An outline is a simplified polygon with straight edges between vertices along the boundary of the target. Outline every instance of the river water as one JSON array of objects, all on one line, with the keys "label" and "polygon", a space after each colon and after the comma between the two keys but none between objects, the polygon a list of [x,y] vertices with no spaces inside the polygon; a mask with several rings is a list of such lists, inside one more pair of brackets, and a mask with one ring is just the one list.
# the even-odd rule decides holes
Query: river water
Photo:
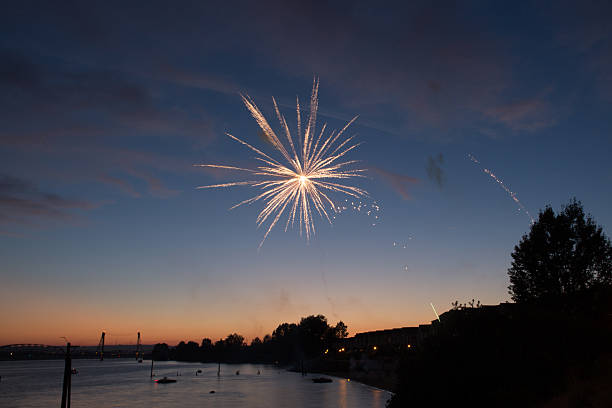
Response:
[{"label": "river water", "polygon": [[[154,372],[157,378],[167,376],[178,381],[170,384],[158,384],[150,379],[151,360],[140,363],[127,359],[103,360],[73,360],[73,366],[79,373],[72,376],[72,392],[71,407],[224,407],[228,408],[243,407],[247,408],[272,407],[302,408],[311,407],[383,408],[391,393],[345,379],[332,377],[333,383],[316,384],[312,382],[313,374],[306,376],[265,365],[221,365],[221,375],[217,377],[217,364],[165,362],[155,362]],[[0,361],[0,407],[60,407],[63,373],[63,361],[59,360],[35,361]],[[198,369],[203,371],[196,376]]]}]

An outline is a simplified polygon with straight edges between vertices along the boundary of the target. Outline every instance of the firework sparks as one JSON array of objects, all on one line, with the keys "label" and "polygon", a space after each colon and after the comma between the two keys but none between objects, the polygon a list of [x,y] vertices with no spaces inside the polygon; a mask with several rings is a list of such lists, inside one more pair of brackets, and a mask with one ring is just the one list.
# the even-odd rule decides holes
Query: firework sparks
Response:
[{"label": "firework sparks", "polygon": [[[535,221],[529,212],[525,207],[519,200],[515,193],[508,188],[492,171],[488,169],[483,167],[483,172],[488,175],[494,180],[509,194],[512,199],[519,207],[519,211],[522,210],[529,218],[532,225]],[[472,154],[468,154],[468,158],[473,162],[480,165],[480,161],[475,158]]]},{"label": "firework sparks", "polygon": [[286,211],[288,215],[284,231],[298,222],[301,235],[304,230],[307,242],[315,232],[313,214],[313,210],[331,223],[328,207],[335,212],[337,207],[328,194],[333,193],[342,193],[357,199],[368,194],[365,190],[341,183],[344,180],[356,177],[364,177],[365,169],[350,169],[358,161],[352,160],[339,160],[360,144],[351,143],[354,136],[342,137],[347,129],[358,117],[353,118],[339,132],[333,131],[325,136],[326,124],[316,134],[316,119],[318,108],[318,96],[319,80],[314,80],[310,103],[310,115],[303,129],[300,113],[300,103],[297,99],[297,133],[294,139],[284,115],[281,114],[274,98],[272,99],[275,112],[280,124],[282,140],[272,128],[262,113],[250,97],[241,95],[243,102],[263,132],[263,136],[284,159],[278,160],[227,132],[228,137],[245,146],[257,154],[256,159],[263,164],[251,169],[219,164],[198,164],[193,166],[243,171],[251,174],[256,180],[240,181],[196,187],[199,189],[250,186],[263,190],[260,194],[234,205],[231,209],[262,200],[264,205],[256,220],[258,227],[269,221],[267,229],[259,246],[261,247],[272,229]]},{"label": "firework sparks", "polygon": [[332,217],[332,219],[336,219],[336,217],[346,212],[350,211],[356,214],[363,214],[371,220],[371,226],[374,227],[381,221],[381,208],[377,201],[369,202],[366,200],[353,200],[345,199],[343,203],[336,205],[333,209],[335,213]]},{"label": "firework sparks", "polygon": [[440,318],[432,302],[430,302],[430,304],[435,314],[438,321],[440,322]]}]

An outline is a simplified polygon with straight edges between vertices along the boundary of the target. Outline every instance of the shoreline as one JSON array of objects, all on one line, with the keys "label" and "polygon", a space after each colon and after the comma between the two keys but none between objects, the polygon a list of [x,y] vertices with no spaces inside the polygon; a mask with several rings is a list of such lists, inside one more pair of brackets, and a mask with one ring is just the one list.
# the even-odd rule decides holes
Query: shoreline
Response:
[{"label": "shoreline", "polygon": [[[396,378],[382,378],[378,376],[369,376],[351,375],[350,373],[342,371],[336,371],[316,370],[318,371],[307,372],[306,375],[309,376],[325,375],[334,377],[338,379],[345,380],[354,381],[375,389],[395,394],[393,390],[395,388]],[[289,368],[288,368],[285,370],[298,373],[301,371]]]}]

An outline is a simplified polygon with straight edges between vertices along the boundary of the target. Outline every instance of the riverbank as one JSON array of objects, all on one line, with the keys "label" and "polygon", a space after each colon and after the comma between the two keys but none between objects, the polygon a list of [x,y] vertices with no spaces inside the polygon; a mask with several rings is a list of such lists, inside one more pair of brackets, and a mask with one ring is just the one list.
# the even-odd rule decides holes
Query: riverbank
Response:
[{"label": "riverbank", "polygon": [[327,375],[358,382],[365,385],[387,392],[393,393],[397,382],[397,376],[382,376],[374,374],[363,374],[352,372],[322,371],[314,373],[309,373],[309,375],[316,376],[320,374]]},{"label": "riverbank", "polygon": [[[374,359],[353,357],[346,360],[337,361],[321,360],[311,361],[305,367],[307,376],[327,375],[361,383],[365,385],[389,392],[394,392],[398,382],[399,359],[383,358]],[[286,369],[293,372],[301,373],[301,369],[293,366]]]}]

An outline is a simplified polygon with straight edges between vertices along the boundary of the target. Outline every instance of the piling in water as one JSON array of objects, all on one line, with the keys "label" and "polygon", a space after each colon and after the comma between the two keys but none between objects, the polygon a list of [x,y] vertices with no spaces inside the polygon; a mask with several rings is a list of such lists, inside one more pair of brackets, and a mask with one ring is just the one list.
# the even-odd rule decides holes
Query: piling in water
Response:
[{"label": "piling in water", "polygon": [[65,361],[65,367],[64,374],[62,395],[61,408],[70,408],[71,381],[71,373],[72,375],[71,365],[70,342],[68,342],[67,345]]}]

